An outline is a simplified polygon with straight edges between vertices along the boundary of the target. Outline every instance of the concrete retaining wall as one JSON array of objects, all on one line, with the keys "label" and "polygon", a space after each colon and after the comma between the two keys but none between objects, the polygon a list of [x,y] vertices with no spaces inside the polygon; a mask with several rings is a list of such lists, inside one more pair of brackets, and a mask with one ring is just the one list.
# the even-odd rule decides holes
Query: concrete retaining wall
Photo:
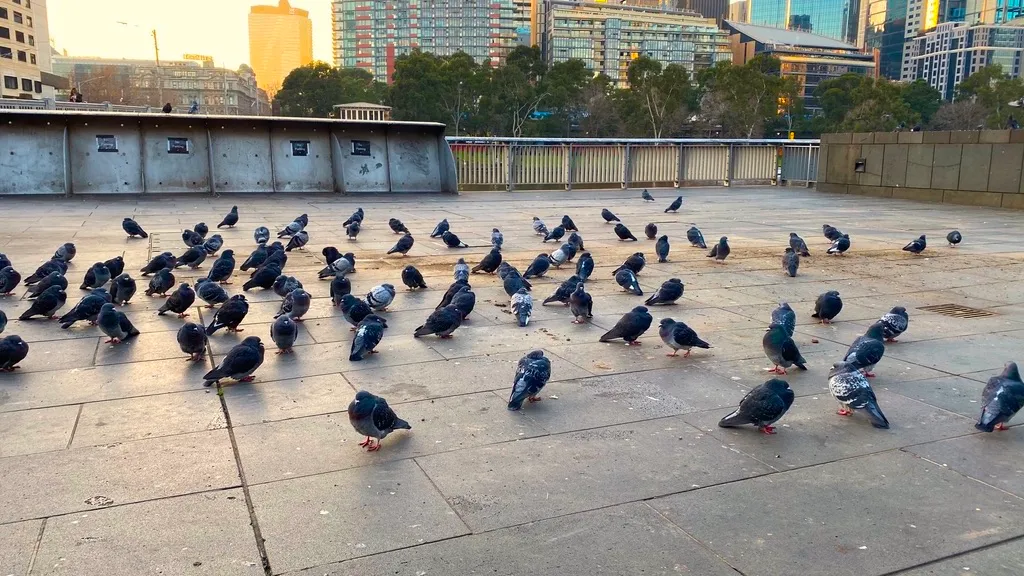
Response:
[{"label": "concrete retaining wall", "polygon": [[265,192],[270,193],[306,192],[365,193],[410,192],[457,193],[458,185],[454,160],[441,123],[364,122],[318,119],[17,110],[0,110],[0,195],[31,194],[124,194]]},{"label": "concrete retaining wall", "polygon": [[[1024,209],[1024,181],[1021,176],[1024,165],[1024,131],[997,130],[961,132],[843,133],[822,135],[816,188],[823,191],[982,206]],[[859,160],[865,161],[864,172],[855,172],[855,164]]]}]

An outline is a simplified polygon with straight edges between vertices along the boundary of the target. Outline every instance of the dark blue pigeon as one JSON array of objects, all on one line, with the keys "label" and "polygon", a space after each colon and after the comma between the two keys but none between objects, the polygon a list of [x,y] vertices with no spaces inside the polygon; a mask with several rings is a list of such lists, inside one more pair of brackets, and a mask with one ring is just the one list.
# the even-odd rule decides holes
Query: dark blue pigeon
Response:
[{"label": "dark blue pigeon", "polygon": [[190,355],[189,361],[197,361],[201,360],[205,352],[208,339],[205,330],[201,325],[189,322],[184,324],[177,332],[176,339],[182,352]]},{"label": "dark blue pigeon", "polygon": [[671,278],[665,281],[655,293],[646,300],[645,304],[649,306],[664,304],[674,304],[683,295],[684,289],[684,285],[680,278]]},{"label": "dark blue pigeon", "polygon": [[102,332],[110,338],[105,343],[119,344],[124,341],[140,334],[139,330],[135,327],[124,313],[117,310],[112,303],[105,303],[101,308],[100,312],[97,318],[97,323]]},{"label": "dark blue pigeon", "polygon": [[182,283],[171,295],[158,310],[158,315],[162,315],[169,311],[176,313],[180,319],[189,316],[187,311],[195,301],[196,294],[188,283]]},{"label": "dark blue pigeon", "polygon": [[29,345],[20,337],[16,335],[10,335],[0,339],[0,372],[11,372],[18,368],[17,364],[26,358],[29,351]]},{"label": "dark blue pigeon", "polygon": [[129,217],[125,217],[122,223],[122,227],[129,239],[133,237],[148,238],[148,235],[142,227],[133,219]]},{"label": "dark blue pigeon", "polygon": [[667,259],[669,254],[670,248],[669,240],[667,235],[663,235],[656,241],[655,251],[658,257],[658,263],[664,263],[668,261]]},{"label": "dark blue pigeon", "polygon": [[871,371],[884,355],[885,347],[883,342],[884,334],[884,324],[879,321],[871,325],[863,335],[854,340],[844,357],[843,361],[862,370],[867,378],[875,376]]},{"label": "dark blue pigeon", "polygon": [[226,328],[230,331],[235,332],[242,332],[238,327],[244,319],[247,314],[249,309],[249,305],[244,295],[235,295],[230,298],[215,312],[210,325],[206,328],[205,332],[208,336],[212,336],[215,332],[221,328]]},{"label": "dark blue pigeon", "polygon": [[51,320],[57,319],[56,313],[66,303],[67,295],[63,288],[58,285],[53,285],[46,290],[33,300],[29,308],[20,315],[19,320],[24,321],[36,316],[42,316]]},{"label": "dark blue pigeon", "polygon": [[254,373],[262,364],[264,360],[265,349],[260,337],[250,336],[231,349],[216,368],[204,375],[204,386],[208,387],[224,378],[230,378],[242,382],[251,382],[254,378]]},{"label": "dark blue pigeon", "polygon": [[222,220],[217,226],[217,228],[228,227],[234,227],[237,223],[239,219],[238,210],[237,206],[233,206],[229,212]]},{"label": "dark blue pigeon", "polygon": [[740,402],[738,409],[723,418],[718,425],[722,427],[737,427],[745,425],[754,425],[760,431],[766,434],[775,434],[775,427],[771,425],[779,420],[788,410],[794,402],[795,394],[786,381],[778,379],[771,379],[759,385],[746,394]]},{"label": "dark blue pigeon", "polygon": [[454,305],[450,305],[443,308],[433,311],[424,323],[424,324],[416,328],[414,332],[414,337],[419,337],[431,334],[435,334],[440,338],[450,338],[455,330],[461,325],[463,318],[462,314]]},{"label": "dark blue pigeon", "polygon": [[795,331],[796,321],[796,313],[787,302],[782,302],[771,314],[771,324],[777,324],[783,326],[786,330],[787,334],[792,337]]},{"label": "dark blue pigeon", "polygon": [[110,270],[101,262],[96,262],[87,271],[81,284],[80,289],[85,290],[90,290],[104,286],[110,280],[111,276]]},{"label": "dark blue pigeon", "polygon": [[879,321],[883,324],[883,334],[886,342],[897,342],[896,338],[906,331],[909,326],[909,316],[905,307],[899,306],[895,306],[887,313],[882,316]]},{"label": "dark blue pigeon", "polygon": [[816,299],[814,311],[811,316],[819,319],[822,324],[829,324],[839,314],[842,309],[843,305],[839,292],[834,290],[823,293]]},{"label": "dark blue pigeon", "polygon": [[642,306],[637,306],[630,311],[623,315],[613,328],[600,337],[599,342],[608,342],[615,339],[622,338],[626,343],[626,345],[639,345],[638,339],[650,326],[653,321],[653,317],[649,313],[646,307]]},{"label": "dark blue pigeon", "polygon": [[582,324],[588,319],[592,318],[593,300],[590,294],[586,293],[583,282],[580,281],[570,296],[569,301],[570,310],[574,317],[573,324]]},{"label": "dark blue pigeon", "polygon": [[978,421],[975,426],[979,430],[986,432],[991,432],[995,429],[1006,430],[1006,425],[1024,405],[1024,386],[1016,363],[1008,362],[1000,375],[989,379],[982,393],[982,410]]},{"label": "dark blue pigeon", "polygon": [[787,273],[791,277],[795,277],[800,263],[800,255],[794,251],[793,247],[787,247],[782,258],[782,265],[783,271]]},{"label": "dark blue pigeon", "polygon": [[397,416],[389,406],[384,398],[376,396],[362,389],[356,394],[355,398],[348,408],[349,420],[355,430],[360,434],[366,436],[366,440],[360,443],[361,447],[366,447],[368,452],[379,450],[381,446],[380,441],[397,429],[411,430],[411,425]]},{"label": "dark blue pigeon", "polygon": [[357,327],[351,346],[349,358],[350,361],[360,361],[364,359],[369,355],[377,352],[375,348],[383,338],[384,331],[387,327],[386,321],[381,317],[375,314],[370,314],[363,319]]},{"label": "dark blue pigeon", "polygon": [[208,273],[207,278],[212,281],[226,284],[230,284],[229,280],[234,271],[235,265],[233,250],[228,249],[223,251],[216,261],[212,265]]},{"label": "dark blue pigeon", "polygon": [[635,295],[642,296],[643,292],[633,271],[627,268],[623,267],[615,274],[616,283],[626,291],[631,292]]},{"label": "dark blue pigeon", "polygon": [[207,303],[207,308],[212,309],[215,305],[224,303],[228,300],[229,296],[227,292],[217,283],[207,278],[201,278],[196,281],[195,290],[197,296]]},{"label": "dark blue pigeon", "polygon": [[698,247],[703,249],[707,248],[705,241],[701,232],[696,226],[692,225],[687,231],[687,239],[690,243],[692,247]]},{"label": "dark blue pigeon", "polygon": [[409,265],[402,270],[402,281],[410,290],[423,289],[427,289],[428,287],[425,282],[422,274],[415,266]]},{"label": "dark blue pigeon", "polygon": [[513,382],[513,386],[507,406],[508,410],[515,411],[521,409],[524,401],[535,402],[542,400],[538,395],[549,379],[551,374],[551,363],[541,350],[534,350],[520,359]]},{"label": "dark blue pigeon", "polygon": [[587,281],[593,273],[595,264],[590,252],[583,252],[576,264],[576,275],[580,277],[583,282]]},{"label": "dark blue pigeon", "polygon": [[298,326],[294,320],[287,314],[282,314],[277,317],[271,327],[271,339],[279,349],[277,354],[284,354],[292,352],[292,348],[298,336]]}]

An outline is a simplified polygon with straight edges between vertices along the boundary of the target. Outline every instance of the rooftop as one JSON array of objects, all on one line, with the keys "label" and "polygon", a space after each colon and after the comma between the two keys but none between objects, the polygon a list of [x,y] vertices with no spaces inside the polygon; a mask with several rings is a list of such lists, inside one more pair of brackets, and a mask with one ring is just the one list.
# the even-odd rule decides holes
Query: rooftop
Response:
[{"label": "rooftop", "polygon": [[755,25],[731,21],[724,21],[725,26],[751,40],[764,44],[776,44],[815,48],[822,48],[857,51],[857,47],[841,41],[811,33]]}]

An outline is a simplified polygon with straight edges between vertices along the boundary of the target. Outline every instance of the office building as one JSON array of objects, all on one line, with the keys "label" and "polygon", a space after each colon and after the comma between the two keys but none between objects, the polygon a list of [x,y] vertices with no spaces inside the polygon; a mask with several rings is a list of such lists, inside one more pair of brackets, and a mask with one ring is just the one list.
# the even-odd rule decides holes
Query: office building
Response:
[{"label": "office building", "polygon": [[693,13],[654,7],[598,3],[582,3],[564,0],[552,0],[546,5],[545,24],[545,57],[549,64],[574,59],[582,60],[591,71],[608,75],[618,87],[627,87],[627,69],[630,62],[643,54],[664,64],[680,64],[691,72],[712,66],[718,62],[732,60],[727,33],[718,28],[713,19],[703,18]]},{"label": "office building", "polygon": [[726,20],[735,22],[746,23],[747,21],[748,0],[739,0],[729,4],[728,12]]},{"label": "office building", "polygon": [[799,93],[809,114],[820,108],[813,92],[821,82],[850,73],[867,76],[875,76],[875,65],[873,55],[847,43],[815,34],[765,27],[749,24],[727,21],[723,24],[729,30],[734,64],[744,64],[756,55],[765,54],[778,58],[781,63],[781,76],[795,78],[800,87]]},{"label": "office building", "polygon": [[991,24],[1005,23],[1024,15],[1024,0],[966,0],[964,6],[965,16],[963,20],[970,24],[980,23]]},{"label": "office building", "polygon": [[740,21],[760,26],[812,33],[855,45],[859,26],[861,0],[747,0],[745,4],[746,8],[746,16]]},{"label": "office building", "polygon": [[270,102],[266,92],[257,87],[257,78],[252,69],[245,65],[235,70],[214,67],[210,61],[202,62],[191,60],[169,61],[161,60],[159,68],[153,60],[128,60],[55,56],[53,60],[54,73],[68,78],[71,87],[78,89],[86,102],[100,102],[161,108],[166,102],[177,108],[187,109],[195,102],[202,114],[259,115],[271,115]]},{"label": "office building", "polygon": [[59,84],[59,79],[52,76],[46,0],[0,0],[0,79],[0,97],[30,99],[52,98],[54,94],[54,84]]},{"label": "office building", "polygon": [[970,24],[963,21],[938,24],[935,29],[917,36],[909,43],[904,59],[906,68],[910,70],[907,80],[923,79],[931,86],[940,91],[945,99],[952,99],[956,85],[983,67],[994,64],[1000,64],[1003,72],[1012,77],[1021,77],[1021,62],[1024,57],[1024,22],[1005,24]]},{"label": "office building", "polygon": [[291,7],[288,0],[281,0],[277,5],[257,5],[251,7],[248,22],[250,63],[258,78],[259,86],[268,92],[271,97],[279,90],[288,74],[296,68],[309,64],[313,60],[312,47],[312,24],[307,11]]},{"label": "office building", "polygon": [[384,3],[373,0],[336,0],[332,2],[333,24],[334,62],[338,67],[359,68],[371,72],[377,80],[390,82],[396,58],[417,49],[440,56],[447,56],[460,51],[467,53],[477,62],[498,66],[520,39],[516,27],[526,27],[515,16],[513,0],[396,0]]},{"label": "office building", "polygon": [[906,39],[906,30],[908,7],[908,0],[862,0],[861,26],[857,45],[876,54],[880,76],[899,81],[901,74],[904,46]]},{"label": "office building", "polygon": [[719,26],[728,16],[730,7],[729,0],[677,0],[677,7],[681,10],[694,12],[706,18],[714,18]]},{"label": "office building", "polygon": [[516,38],[516,44],[527,46],[540,46],[542,31],[540,25],[540,14],[544,0],[512,0],[513,6],[513,22]]}]

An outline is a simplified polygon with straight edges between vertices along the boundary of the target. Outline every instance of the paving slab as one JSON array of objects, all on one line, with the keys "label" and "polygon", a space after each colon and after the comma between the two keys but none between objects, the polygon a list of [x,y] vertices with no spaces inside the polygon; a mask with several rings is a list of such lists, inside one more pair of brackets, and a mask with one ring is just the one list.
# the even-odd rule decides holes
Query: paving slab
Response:
[{"label": "paving slab", "polygon": [[29,569],[43,522],[42,520],[36,520],[6,524],[0,524],[0,574],[22,575],[27,574]]},{"label": "paving slab", "polygon": [[204,390],[153,395],[100,402],[92,402],[83,405],[72,445],[76,447],[103,445],[112,443],[226,428],[226,421],[215,389],[208,388]]},{"label": "paving slab", "polygon": [[977,433],[952,439],[909,447],[906,450],[927,460],[944,466],[982,482],[1019,496],[1024,496],[1024,468],[1015,456],[1014,451],[1024,435],[1024,431],[1017,422],[1018,426],[1011,426],[1009,430],[996,433]]},{"label": "paving slab", "polygon": [[66,406],[0,413],[0,436],[3,440],[0,444],[0,458],[19,455],[30,454],[66,449],[71,439],[80,410],[80,406],[71,405]]},{"label": "paving slab", "polygon": [[901,576],[963,576],[969,574],[983,574],[987,576],[1015,576],[1024,572],[1024,541],[1018,539],[1013,541],[972,552],[898,573]]}]

